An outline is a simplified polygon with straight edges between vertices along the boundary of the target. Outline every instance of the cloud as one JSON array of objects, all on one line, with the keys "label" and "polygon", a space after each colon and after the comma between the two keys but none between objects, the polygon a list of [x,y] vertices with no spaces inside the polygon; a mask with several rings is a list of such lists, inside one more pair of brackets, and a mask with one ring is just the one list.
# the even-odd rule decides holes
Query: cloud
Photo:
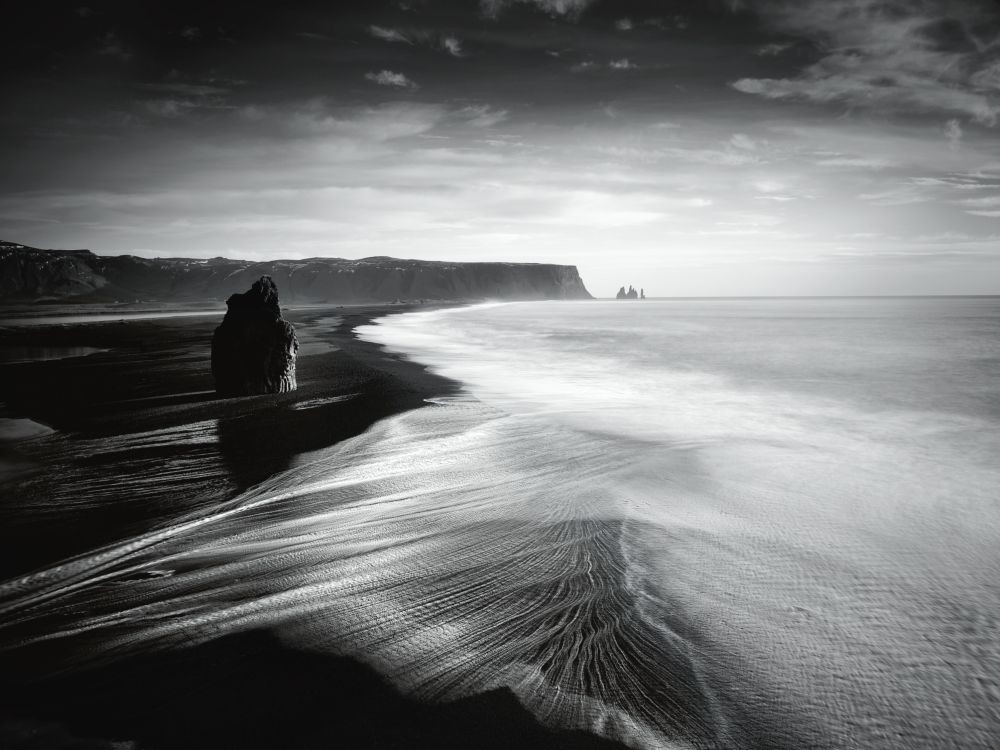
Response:
[{"label": "cloud", "polygon": [[1000,99],[995,84],[1000,78],[1000,66],[991,58],[993,45],[985,45],[972,29],[996,34],[1000,29],[982,4],[954,3],[947,0],[850,0],[846,2],[758,0],[754,5],[766,25],[778,32],[809,40],[821,53],[820,59],[790,78],[741,78],[730,84],[738,91],[770,99],[798,99],[894,112],[940,113],[969,118],[981,124],[993,126],[1000,116]]},{"label": "cloud", "polygon": [[1000,60],[997,60],[973,74],[970,78],[971,85],[979,89],[990,91],[1000,91]]},{"label": "cloud", "polygon": [[611,59],[606,65],[592,60],[583,61],[573,65],[568,69],[573,73],[581,73],[605,69],[615,71],[638,70],[640,66],[632,62],[627,58]]},{"label": "cloud", "polygon": [[763,45],[756,50],[756,55],[764,57],[777,56],[794,46],[793,43],[787,42],[782,43],[771,43]]},{"label": "cloud", "polygon": [[816,162],[819,166],[873,169],[883,169],[895,165],[890,160],[880,157],[861,157],[838,156],[822,159]]},{"label": "cloud", "polygon": [[158,99],[145,101],[143,105],[148,112],[157,117],[172,119],[180,117],[187,113],[194,106],[190,101],[173,99]]},{"label": "cloud", "polygon": [[633,70],[639,67],[627,58],[621,58],[610,61],[608,64],[609,69],[616,70]]},{"label": "cloud", "polygon": [[409,38],[397,30],[375,25],[371,25],[368,29],[369,33],[374,37],[392,43],[399,43],[412,44]]},{"label": "cloud", "polygon": [[507,110],[490,108],[488,105],[473,105],[462,108],[455,113],[457,117],[471,125],[478,127],[490,127],[499,123],[507,119],[509,114]]},{"label": "cloud", "polygon": [[963,130],[959,121],[953,118],[947,121],[944,127],[944,135],[951,148],[958,148],[961,144],[963,134]]},{"label": "cloud", "polygon": [[403,102],[389,103],[373,107],[340,107],[325,98],[316,98],[289,106],[245,106],[236,111],[236,115],[258,135],[269,135],[279,140],[288,138],[339,137],[358,142],[383,142],[422,134],[431,130],[445,119],[448,113],[444,106]]},{"label": "cloud", "polygon": [[871,193],[865,193],[858,196],[861,200],[880,206],[899,206],[928,202],[934,199],[924,191],[913,185],[903,185]]},{"label": "cloud", "polygon": [[166,92],[186,96],[198,97],[209,96],[217,96],[224,95],[230,92],[229,88],[218,86],[197,83],[177,82],[169,82],[165,83],[159,83],[143,84],[139,87],[146,90]]},{"label": "cloud", "polygon": [[594,0],[480,0],[480,7],[486,16],[494,18],[500,15],[505,9],[515,4],[524,4],[533,5],[549,15],[556,16],[566,16],[572,18],[578,17]]},{"label": "cloud", "polygon": [[404,32],[396,29],[372,25],[367,28],[370,35],[378,39],[391,43],[400,43],[410,45],[421,44],[440,49],[456,57],[463,57],[461,42],[455,35],[441,35],[437,33],[425,30],[408,30]]},{"label": "cloud", "polygon": [[420,87],[412,80],[408,78],[405,74],[384,69],[378,72],[370,72],[366,73],[365,78],[370,81],[379,85],[411,89],[412,91]]},{"label": "cloud", "polygon": [[633,28],[633,24],[630,18],[624,17],[625,18],[618,19],[615,23],[615,28],[620,31],[631,31]]},{"label": "cloud", "polygon": [[965,208],[965,213],[976,216],[995,217],[1000,216],[1000,195],[995,195],[978,198],[964,199],[956,202]]},{"label": "cloud", "polygon": [[753,151],[757,148],[757,144],[753,139],[746,135],[741,133],[737,133],[732,136],[729,141],[732,146],[738,149],[749,151]]},{"label": "cloud", "polygon": [[201,83],[168,80],[162,83],[140,84],[139,89],[168,95],[158,98],[142,100],[139,105],[146,113],[158,118],[175,119],[194,114],[199,111],[236,109],[227,99],[227,95],[231,93],[232,88]]},{"label": "cloud", "polygon": [[202,36],[202,32],[200,28],[195,26],[185,26],[179,33],[181,37],[188,41],[196,41]]},{"label": "cloud", "polygon": [[456,36],[446,36],[441,41],[442,47],[450,54],[456,57],[463,57],[463,52],[461,42]]},{"label": "cloud", "polygon": [[127,62],[131,60],[133,55],[126,47],[116,33],[109,31],[101,37],[98,52],[100,55],[113,58],[123,62]]}]

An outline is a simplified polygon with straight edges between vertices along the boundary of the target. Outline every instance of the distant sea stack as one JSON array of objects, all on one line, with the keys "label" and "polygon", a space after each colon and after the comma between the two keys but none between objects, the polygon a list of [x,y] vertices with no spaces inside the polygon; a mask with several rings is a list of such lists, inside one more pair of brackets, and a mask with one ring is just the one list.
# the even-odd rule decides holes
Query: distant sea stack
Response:
[{"label": "distant sea stack", "polygon": [[627,291],[624,286],[620,288],[616,295],[616,299],[627,299],[632,300],[641,299],[645,299],[644,289],[636,290],[630,285]]},{"label": "distant sea stack", "polygon": [[227,301],[228,310],[222,322],[215,330],[212,341],[212,370],[218,395],[225,397],[233,397],[288,392],[296,389],[296,356],[298,348],[294,327],[281,317],[277,287],[269,276],[261,276],[246,293],[231,295]]},{"label": "distant sea stack", "polygon": [[100,256],[86,250],[42,250],[9,242],[0,242],[0,302],[218,302],[235,286],[245,288],[262,276],[270,276],[281,290],[284,304],[367,303],[425,300],[441,301],[591,299],[575,266],[548,264],[491,262],[446,262],[373,257],[360,259],[318,258],[258,262],[217,257],[209,259],[171,258],[150,259],[133,256]]}]

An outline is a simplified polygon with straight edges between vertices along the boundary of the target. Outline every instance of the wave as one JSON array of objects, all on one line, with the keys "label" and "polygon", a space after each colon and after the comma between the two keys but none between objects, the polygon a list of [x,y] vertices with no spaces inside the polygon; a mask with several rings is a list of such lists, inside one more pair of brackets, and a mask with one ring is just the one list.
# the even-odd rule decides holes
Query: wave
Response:
[{"label": "wave", "polygon": [[[748,386],[720,368],[678,366],[679,349],[646,353],[627,367],[607,342],[665,324],[600,323],[567,304],[556,321],[549,307],[534,304],[395,316],[363,334],[410,353],[468,384],[466,393],[378,422],[365,433],[314,454],[229,502],[0,587],[1,640],[26,656],[62,641],[78,668],[160,649],[184,648],[231,633],[266,627],[297,648],[359,657],[418,699],[443,702],[505,685],[538,717],[552,726],[585,729],[641,747],[733,748],[765,746],[945,746],[958,735],[967,747],[988,746],[995,727],[995,667],[1000,665],[995,514],[987,512],[997,473],[985,457],[997,433],[994,423],[962,413],[895,409],[876,416],[837,394]],[[662,347],[657,331],[644,331],[645,340]]]},{"label": "wave", "polygon": [[[447,700],[508,685],[540,718],[555,726],[583,728],[644,746],[717,746],[726,732],[726,719],[699,669],[694,638],[642,574],[634,544],[638,531],[626,510],[630,499],[613,488],[633,460],[623,448],[566,430],[548,431],[470,400],[448,400],[393,418],[238,497],[232,503],[0,587],[6,643],[16,632],[19,650],[50,645],[54,639],[70,639],[81,666],[155,649],[184,647],[228,633],[267,626],[301,647],[361,657],[409,693],[427,700]],[[66,619],[65,612],[87,612],[86,616]]]}]

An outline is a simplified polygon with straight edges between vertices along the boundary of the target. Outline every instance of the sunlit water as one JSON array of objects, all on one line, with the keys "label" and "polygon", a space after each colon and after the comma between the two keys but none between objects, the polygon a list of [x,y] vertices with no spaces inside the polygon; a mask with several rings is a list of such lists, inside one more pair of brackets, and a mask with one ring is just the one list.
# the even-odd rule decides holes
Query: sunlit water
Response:
[{"label": "sunlit water", "polygon": [[552,725],[585,728],[644,747],[992,747],[1000,731],[1000,301],[995,299],[847,299],[839,300],[735,300],[504,304],[391,316],[361,333],[464,383],[464,394],[378,423],[365,434],[301,459],[300,464],[211,513],[198,512],[150,533],[0,587],[0,619],[21,635],[17,649],[81,638],[80,660],[118,659],[148,649],[178,647],[264,624],[301,647],[359,656],[416,697],[438,701],[506,685],[541,719]]}]

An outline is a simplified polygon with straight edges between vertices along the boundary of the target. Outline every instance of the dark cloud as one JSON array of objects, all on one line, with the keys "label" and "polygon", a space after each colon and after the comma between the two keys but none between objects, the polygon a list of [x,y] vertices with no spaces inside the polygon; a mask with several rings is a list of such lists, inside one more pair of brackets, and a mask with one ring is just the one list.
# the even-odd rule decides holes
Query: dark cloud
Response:
[{"label": "dark cloud", "polygon": [[577,17],[589,6],[593,4],[594,0],[479,0],[484,13],[490,16],[495,17],[511,6],[517,4],[533,5],[544,12],[554,16],[562,16]]},{"label": "dark cloud", "polygon": [[[767,25],[779,32],[811,41],[820,52],[819,59],[790,77],[742,77],[732,83],[736,90],[770,99],[799,99],[894,112],[914,112],[961,117],[988,126],[996,125],[1000,111],[1000,87],[996,86],[1000,52],[997,41],[1000,31],[995,4],[944,0],[849,0],[845,2],[763,0],[754,5]],[[775,54],[786,48],[775,42],[759,49],[760,54]]]},{"label": "dark cloud", "polygon": [[737,5],[723,0],[342,0],[251,4],[214,0],[142,3],[88,0],[87,12],[35,3],[12,5],[2,83],[6,100],[18,102],[0,117],[0,236],[37,245],[199,255],[361,255],[548,260],[576,263],[588,278],[612,278],[631,263],[661,284],[700,283],[691,269],[777,261],[821,268],[837,253],[936,253],[948,242],[972,264],[998,232],[1000,49],[996,10],[974,0],[844,0],[747,0]]}]

